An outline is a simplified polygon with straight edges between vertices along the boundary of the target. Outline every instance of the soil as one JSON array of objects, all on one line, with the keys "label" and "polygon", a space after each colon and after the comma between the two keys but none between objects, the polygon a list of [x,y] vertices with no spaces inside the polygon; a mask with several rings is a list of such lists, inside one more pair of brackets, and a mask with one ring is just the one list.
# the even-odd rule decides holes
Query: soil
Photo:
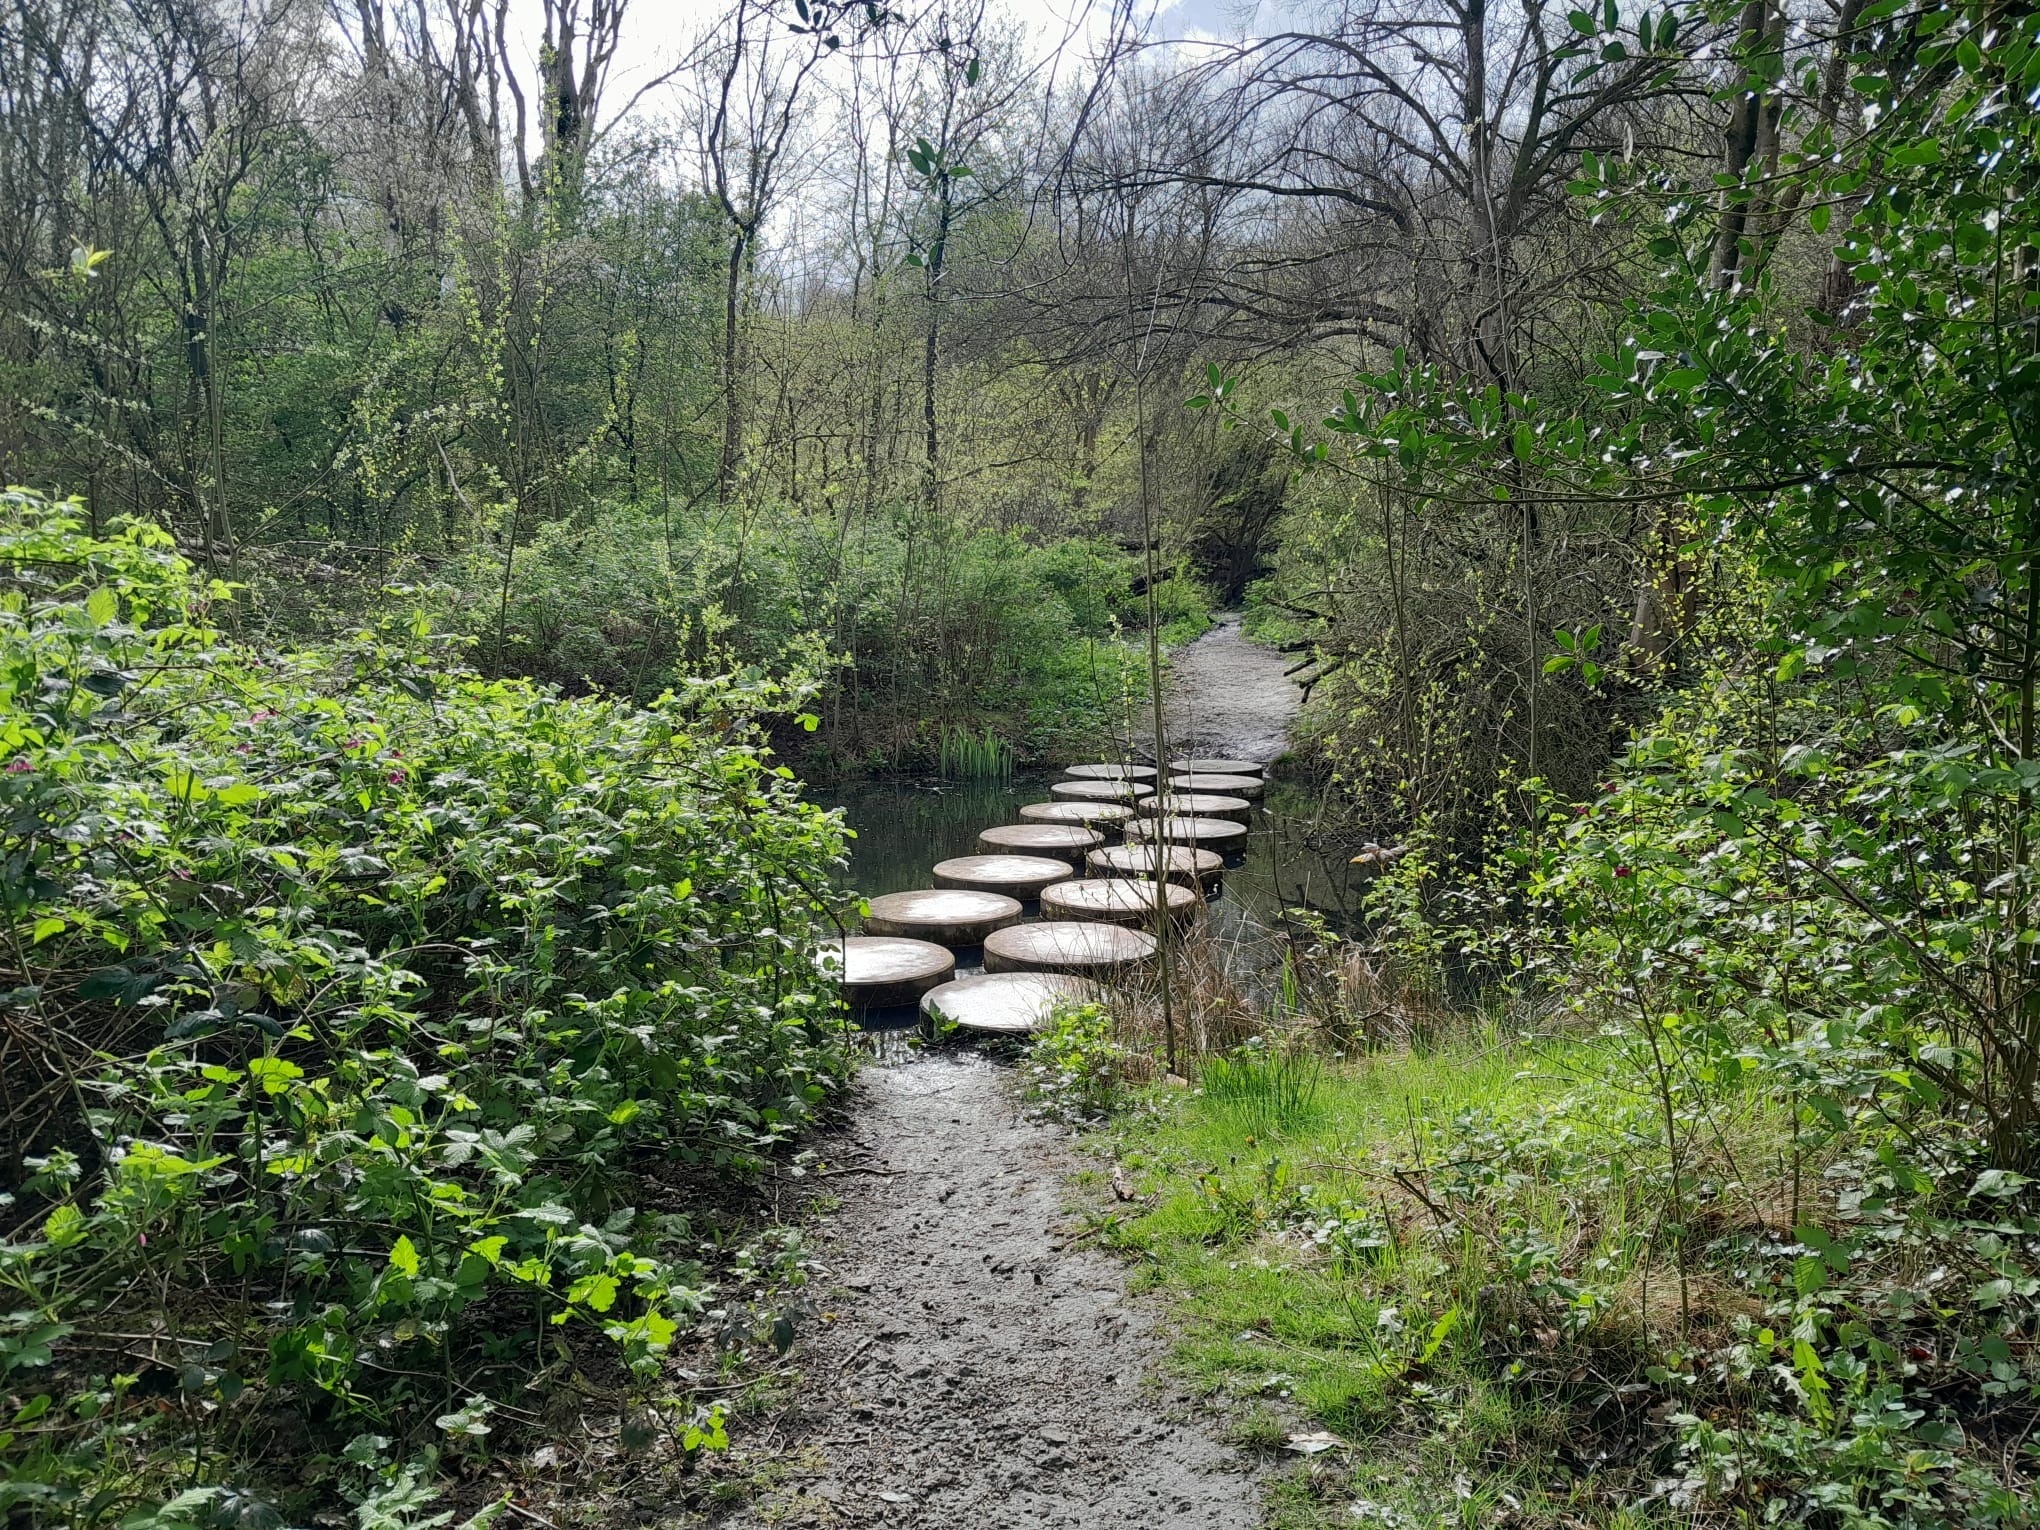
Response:
[{"label": "soil", "polygon": [[1196,755],[1272,761],[1288,749],[1287,730],[1301,704],[1301,690],[1283,674],[1290,662],[1280,653],[1247,640],[1239,614],[1229,612],[1199,638],[1177,650],[1169,659],[1169,679],[1165,694],[1164,726],[1169,756]]},{"label": "soil", "polygon": [[829,1241],[837,1320],[795,1352],[806,1384],[779,1426],[776,1456],[758,1480],[770,1483],[732,1524],[980,1528],[987,1530],[1248,1530],[1258,1522],[1259,1487],[1243,1454],[1217,1441],[1188,1396],[1165,1381],[1157,1313],[1127,1298],[1124,1266],[1106,1255],[1068,1245],[1083,1231],[1062,1210],[1074,1160],[1058,1130],[1027,1119],[1015,1103],[1010,1072],[976,1051],[958,1049],[864,1072],[850,1101],[860,1172],[847,1175]]},{"label": "soil", "polygon": [[[842,1205],[822,1230],[834,1284],[823,1307],[836,1316],[793,1351],[802,1382],[796,1399],[759,1446],[737,1445],[728,1466],[752,1472],[756,1494],[728,1523],[738,1526],[940,1527],[944,1530],[1249,1530],[1259,1523],[1260,1485],[1250,1459],[1217,1439],[1213,1420],[1167,1378],[1160,1312],[1129,1297],[1122,1263],[1078,1244],[1084,1227],[1065,1213],[1075,1161],[1065,1133],[1024,1115],[1009,1071],[980,1051],[952,1048],[865,1070],[847,1103],[851,1129],[835,1147]],[[1272,760],[1281,754],[1300,698],[1279,655],[1247,642],[1234,615],[1172,657],[1165,720],[1167,752]]]}]

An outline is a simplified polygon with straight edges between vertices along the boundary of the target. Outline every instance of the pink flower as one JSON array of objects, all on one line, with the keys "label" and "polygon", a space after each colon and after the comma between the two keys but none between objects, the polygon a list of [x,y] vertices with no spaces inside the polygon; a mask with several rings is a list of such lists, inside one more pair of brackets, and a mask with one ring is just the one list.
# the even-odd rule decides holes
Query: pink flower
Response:
[{"label": "pink flower", "polygon": [[252,746],[246,743],[235,746],[235,752],[246,754],[252,752]]},{"label": "pink flower", "polygon": [[387,777],[388,782],[392,784],[402,784],[406,779],[406,775],[404,771],[399,770],[390,772]]},{"label": "pink flower", "polygon": [[1623,865],[1615,868],[1614,875],[1618,878],[1627,878],[1634,874],[1629,866]]},{"label": "pink flower", "polygon": [[359,737],[351,737],[344,741],[342,747],[345,749],[353,749],[362,747],[365,741]]},{"label": "pink flower", "polygon": [[146,1233],[137,1233],[139,1246],[146,1247],[148,1242]]},{"label": "pink flower", "polygon": [[18,774],[32,771],[33,767],[29,761],[21,758],[17,758],[9,763],[6,769],[8,774]]},{"label": "pink flower", "polygon": [[188,881],[192,879],[190,871],[180,868],[172,868],[171,875],[180,880]]},{"label": "pink flower", "polygon": [[258,723],[275,718],[280,714],[270,709],[261,709],[252,714],[248,720],[251,724]]}]

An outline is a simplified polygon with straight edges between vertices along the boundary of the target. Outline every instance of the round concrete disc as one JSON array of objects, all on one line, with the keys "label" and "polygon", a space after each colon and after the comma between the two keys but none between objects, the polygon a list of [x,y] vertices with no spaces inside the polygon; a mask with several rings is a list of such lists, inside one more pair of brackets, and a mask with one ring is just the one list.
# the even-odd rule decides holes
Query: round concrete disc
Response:
[{"label": "round concrete disc", "polygon": [[1200,887],[1208,894],[1216,893],[1222,879],[1223,859],[1218,852],[1177,844],[1165,846],[1128,844],[1095,851],[1087,858],[1088,867],[1094,875],[1102,877],[1153,877],[1159,867],[1163,876],[1171,882]]},{"label": "round concrete disc", "polygon": [[1251,799],[1259,799],[1265,791],[1265,783],[1258,777],[1205,774],[1184,774],[1170,776],[1168,783],[1170,790],[1215,793]]},{"label": "round concrete disc", "polygon": [[1138,793],[1138,789],[1132,782],[1118,781],[1073,780],[1056,782],[1050,788],[1051,796],[1061,800],[1108,802],[1131,802]]},{"label": "round concrete disc", "polygon": [[959,857],[941,861],[934,866],[932,879],[938,888],[958,888],[1000,893],[1021,900],[1036,898],[1045,886],[1071,877],[1074,873],[1071,863],[1060,859],[1018,854],[992,854]]},{"label": "round concrete disc", "polygon": [[[1156,885],[1147,878],[1098,877],[1055,884],[1043,890],[1042,909],[1045,918],[1056,920],[1089,920],[1138,927],[1151,927],[1157,922]],[[1162,889],[1169,915],[1186,918],[1200,905],[1198,895],[1188,886],[1165,882]]]},{"label": "round concrete disc", "polygon": [[1043,1026],[1059,1001],[1070,1000],[1081,1002],[1096,996],[1096,985],[1087,979],[1060,973],[1008,972],[960,978],[931,990],[921,998],[921,1014],[934,1023],[950,1023],[967,1030],[1004,1034],[1025,1034]]},{"label": "round concrete disc", "polygon": [[1075,779],[1107,781],[1153,781],[1157,775],[1155,767],[1145,765],[1100,763],[1096,764],[1082,764],[1065,767],[1063,774]]},{"label": "round concrete disc", "polygon": [[1174,791],[1167,794],[1152,795],[1141,798],[1138,805],[1144,818],[1170,814],[1203,818],[1222,818],[1245,824],[1249,822],[1253,810],[1251,802],[1244,798],[1213,793]]},{"label": "round concrete disc", "polygon": [[1133,967],[1154,955],[1157,942],[1145,932],[1093,921],[1046,921],[1012,926],[987,938],[983,960],[986,972],[1062,972],[1103,976]]},{"label": "round concrete disc", "polygon": [[1130,820],[1125,829],[1127,841],[1160,842],[1220,851],[1236,851],[1244,848],[1248,833],[1247,825],[1226,819],[1177,816]]},{"label": "round concrete disc", "polygon": [[956,960],[945,947],[918,939],[850,935],[838,943],[832,940],[823,945],[817,962],[825,974],[839,979],[846,1001],[855,1007],[878,1008],[914,1003],[924,992],[952,979]]},{"label": "round concrete disc", "polygon": [[900,892],[871,899],[864,926],[867,935],[909,937],[948,946],[979,945],[990,932],[1021,920],[1022,903],[1011,896],[977,890],[945,889]]},{"label": "round concrete disc", "polygon": [[1179,773],[1245,775],[1260,777],[1265,775],[1266,765],[1262,762],[1231,758],[1186,758],[1169,761],[1169,770]]},{"label": "round concrete disc", "polygon": [[1019,811],[1022,821],[1080,825],[1108,833],[1116,832],[1120,824],[1135,815],[1133,809],[1121,803],[1077,801],[1057,801],[1023,805]]},{"label": "round concrete disc", "polygon": [[984,831],[978,837],[978,847],[983,853],[1026,855],[1065,860],[1074,868],[1082,865],[1085,853],[1105,844],[1105,836],[1097,831],[1074,825],[1028,823],[995,827]]}]

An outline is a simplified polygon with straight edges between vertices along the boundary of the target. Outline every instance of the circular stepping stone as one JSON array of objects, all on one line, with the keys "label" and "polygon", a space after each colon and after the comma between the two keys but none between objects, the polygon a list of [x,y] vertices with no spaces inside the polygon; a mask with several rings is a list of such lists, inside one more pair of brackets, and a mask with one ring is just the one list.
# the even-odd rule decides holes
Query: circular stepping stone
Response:
[{"label": "circular stepping stone", "polygon": [[1224,818],[1247,825],[1253,810],[1252,803],[1244,798],[1213,793],[1177,791],[1140,798],[1139,805],[1143,816],[1154,817],[1169,814],[1202,818]]},{"label": "circular stepping stone", "polygon": [[1084,978],[1060,973],[1008,972],[960,978],[930,990],[920,999],[921,1014],[933,1024],[948,1023],[967,1030],[1009,1035],[1024,1034],[1042,1027],[1058,1003],[1067,1000],[1081,1002],[1096,996],[1096,984]]},{"label": "circular stepping stone", "polygon": [[1074,867],[1066,860],[1019,854],[992,854],[957,857],[936,863],[931,877],[938,888],[957,888],[999,893],[1021,900],[1036,898],[1045,886],[1072,877]]},{"label": "circular stepping stone", "polygon": [[995,827],[984,831],[978,837],[978,847],[983,853],[1035,856],[1064,860],[1073,868],[1081,867],[1085,854],[1105,843],[1105,836],[1100,832],[1077,825],[1028,823]]},{"label": "circular stepping stone", "polygon": [[1060,800],[1131,803],[1141,789],[1129,781],[1072,780],[1056,782],[1050,786],[1050,795]]},{"label": "circular stepping stone", "polygon": [[852,936],[824,944],[816,961],[825,975],[839,979],[847,1003],[859,1008],[881,1008],[914,1003],[923,993],[954,978],[955,957],[941,945],[918,939],[869,936]]},{"label": "circular stepping stone", "polygon": [[[1042,909],[1045,918],[1061,920],[1089,920],[1135,927],[1152,927],[1157,921],[1157,884],[1146,878],[1097,877],[1055,884],[1043,890]],[[1188,917],[1201,902],[1192,887],[1166,882],[1161,886],[1168,914],[1178,918]]]},{"label": "circular stepping stone", "polygon": [[1202,773],[1174,775],[1168,779],[1169,790],[1216,793],[1251,799],[1259,799],[1265,791],[1265,783],[1258,777]]},{"label": "circular stepping stone", "polygon": [[1090,827],[1109,834],[1116,831],[1123,821],[1134,816],[1134,810],[1124,804],[1115,802],[1058,801],[1023,805],[1018,812],[1022,821],[1080,825]]},{"label": "circular stepping stone", "polygon": [[1102,877],[1153,877],[1158,871],[1167,881],[1200,888],[1208,896],[1216,894],[1222,882],[1223,860],[1219,852],[1178,844],[1163,846],[1135,843],[1093,851],[1087,859],[1087,865],[1094,875]]},{"label": "circular stepping stone", "polygon": [[1130,820],[1124,833],[1129,843],[1159,841],[1217,851],[1236,851],[1243,849],[1249,832],[1246,824],[1220,819],[1171,815],[1163,817]]},{"label": "circular stepping stone", "polygon": [[1103,977],[1130,969],[1154,955],[1157,944],[1153,936],[1121,926],[1092,921],[1062,921],[1058,920],[1011,926],[988,937],[983,954],[986,972],[1061,972]]},{"label": "circular stepping stone", "polygon": [[909,937],[946,946],[978,946],[991,932],[1019,921],[1023,913],[1020,901],[1009,895],[978,890],[944,889],[908,891],[872,898],[863,924],[867,935]]},{"label": "circular stepping stone", "polygon": [[1073,765],[1064,768],[1064,775],[1077,779],[1103,781],[1154,781],[1158,773],[1155,767],[1136,764],[1116,764],[1103,763]]},{"label": "circular stepping stone", "polygon": [[1169,762],[1170,770],[1177,773],[1243,775],[1263,777],[1267,768],[1264,762],[1231,758],[1198,758],[1175,759]]}]

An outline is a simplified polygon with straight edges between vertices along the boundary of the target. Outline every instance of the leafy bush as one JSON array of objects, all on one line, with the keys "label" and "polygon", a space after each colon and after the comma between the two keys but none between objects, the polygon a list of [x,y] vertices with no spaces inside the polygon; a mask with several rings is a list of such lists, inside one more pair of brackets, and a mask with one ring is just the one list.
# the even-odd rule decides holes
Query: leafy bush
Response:
[{"label": "leafy bush", "polygon": [[1075,1120],[1113,1115],[1123,1098],[1131,1052],[1118,1040],[1115,1022],[1110,1013],[1097,1003],[1059,1004],[1048,1025],[1031,1040],[1028,1053],[1029,1093],[1051,1114]]},{"label": "leafy bush", "polygon": [[[786,1137],[838,1080],[840,1007],[811,967],[841,825],[807,804],[761,742],[763,720],[796,709],[801,690],[762,681],[704,680],[640,708],[461,674],[422,620],[321,653],[266,653],[222,636],[230,592],[196,583],[160,532],[140,526],[89,536],[76,509],[12,491],[0,507],[0,837],[9,941],[0,980],[6,1244],[0,1247],[0,1383],[15,1402],[0,1507],[92,1525],[150,1490],[152,1460],[175,1461],[201,1429],[245,1451],[320,1449],[362,1428],[410,1440],[478,1436],[539,1366],[608,1345],[627,1373],[649,1374],[703,1302],[699,1272],[663,1254],[677,1224],[640,1208],[635,1172],[667,1158],[701,1173],[740,1173]],[[217,1446],[200,1452],[208,1472],[237,1469]]]},{"label": "leafy bush", "polygon": [[[753,508],[738,526],[725,511],[690,513],[611,505],[580,521],[548,524],[517,550],[507,580],[500,560],[468,564],[448,593],[447,618],[474,639],[485,669],[533,676],[568,689],[648,698],[723,653],[773,672],[802,667],[826,677],[819,734],[804,744],[816,758],[934,765],[946,732],[996,733],[1036,757],[1127,734],[1145,687],[1144,648],[1121,635],[1145,621],[1145,601],[1132,595],[1136,560],[1108,542],[1082,539],[1041,547],[1015,534],[956,528],[914,542],[901,528],[867,524],[848,537],[844,521],[787,507]],[[1164,641],[1184,641],[1208,623],[1206,595],[1193,581],[1177,576],[1156,589]]]}]

